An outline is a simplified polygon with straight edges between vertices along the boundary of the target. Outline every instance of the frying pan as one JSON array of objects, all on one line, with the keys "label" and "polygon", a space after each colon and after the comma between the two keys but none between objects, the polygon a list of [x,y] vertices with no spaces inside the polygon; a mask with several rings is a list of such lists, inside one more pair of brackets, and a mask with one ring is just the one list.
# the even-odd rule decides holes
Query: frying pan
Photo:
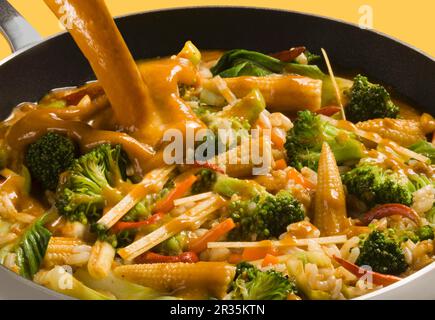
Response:
[{"label": "frying pan", "polygon": [[[373,31],[364,30],[350,24],[322,17],[294,12],[248,7],[191,7],[138,13],[117,18],[116,22],[135,59],[141,59],[169,55],[178,51],[187,40],[191,40],[201,49],[222,49],[243,48],[267,52],[275,52],[294,46],[303,45],[315,52],[319,52],[322,47],[326,49],[336,69],[362,72],[372,78],[391,87],[423,111],[435,114],[435,63],[433,58],[399,41]],[[53,88],[75,86],[94,79],[94,75],[89,65],[68,33],[62,33],[44,40],[32,28],[5,0],[0,0],[0,28],[6,36],[15,52],[0,63],[0,119],[8,116],[14,106],[23,101],[36,101]],[[378,299],[386,298],[393,299],[435,299],[435,286],[429,284],[435,283],[435,263],[402,281],[363,298]],[[66,298],[20,277],[0,266],[0,297],[28,299],[62,299]]]}]

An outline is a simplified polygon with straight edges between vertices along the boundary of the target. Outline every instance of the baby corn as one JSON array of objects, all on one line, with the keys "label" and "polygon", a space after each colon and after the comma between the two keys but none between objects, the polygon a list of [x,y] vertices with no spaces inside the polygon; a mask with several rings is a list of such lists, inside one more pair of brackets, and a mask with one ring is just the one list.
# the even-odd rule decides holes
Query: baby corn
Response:
[{"label": "baby corn", "polygon": [[91,247],[87,245],[82,241],[78,239],[71,238],[57,237],[52,237],[49,242],[45,257],[43,262],[45,266],[50,267],[57,265],[63,265],[80,266],[84,265],[88,262],[91,250]]},{"label": "baby corn", "polygon": [[221,262],[199,262],[194,264],[185,263],[142,264],[119,266],[114,271],[115,275],[138,284],[166,292],[171,292],[180,288],[191,289],[202,289],[212,296],[218,298],[223,298],[226,293],[229,284],[235,276],[235,268],[227,263]]},{"label": "baby corn", "polygon": [[112,264],[116,253],[114,249],[111,244],[107,243],[108,242],[97,241],[92,248],[88,263],[88,271],[91,276],[96,279],[101,279],[106,277],[110,274]]},{"label": "baby corn", "polygon": [[335,235],[344,231],[349,225],[349,221],[347,218],[345,196],[341,179],[334,155],[331,150],[328,144],[324,142],[319,160],[318,175],[318,180],[315,198],[314,223],[319,229],[322,235]]},{"label": "baby corn", "polygon": [[374,132],[378,134],[385,139],[389,139],[397,143],[402,146],[407,147],[421,140],[425,140],[425,134],[419,121],[412,120],[398,119],[394,119],[387,118],[383,119],[377,119],[361,122],[356,125],[359,129],[370,132]]}]

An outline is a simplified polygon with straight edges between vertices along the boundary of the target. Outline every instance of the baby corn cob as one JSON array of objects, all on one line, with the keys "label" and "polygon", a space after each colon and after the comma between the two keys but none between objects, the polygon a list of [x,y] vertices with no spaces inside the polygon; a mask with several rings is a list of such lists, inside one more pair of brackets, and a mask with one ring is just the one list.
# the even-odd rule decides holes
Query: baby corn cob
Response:
[{"label": "baby corn cob", "polygon": [[117,276],[138,284],[166,292],[172,292],[178,289],[202,289],[212,296],[218,298],[222,298],[226,293],[229,284],[235,276],[235,268],[227,263],[221,262],[199,262],[194,264],[188,263],[173,263],[151,264],[145,264],[127,265],[118,267],[113,271]]},{"label": "baby corn cob", "polygon": [[335,235],[343,232],[349,225],[349,221],[347,218],[345,196],[341,179],[334,155],[331,150],[328,144],[324,142],[319,160],[318,175],[318,180],[315,197],[314,223],[319,229],[322,235]]},{"label": "baby corn cob", "polygon": [[194,207],[185,213],[173,219],[166,224],[117,252],[124,260],[131,260],[143,253],[154,247],[160,243],[184,230],[196,230],[205,222],[206,222],[209,216],[224,205],[224,201],[218,195],[212,195],[211,197],[199,203]]},{"label": "baby corn cob", "polygon": [[88,263],[88,271],[91,276],[96,279],[101,279],[106,277],[110,274],[112,264],[116,253],[114,248],[108,242],[97,241],[92,248]]},{"label": "baby corn cob", "polygon": [[421,123],[419,121],[402,119],[394,119],[387,118],[383,119],[376,119],[358,123],[356,126],[360,129],[365,131],[372,132],[379,134],[381,137],[392,140],[402,146],[407,147],[421,140],[425,140],[425,134],[422,127]]},{"label": "baby corn cob", "polygon": [[[305,77],[293,75],[274,75],[276,76],[256,77],[244,76],[224,79],[229,89],[239,98],[243,97],[250,93],[253,89],[259,89],[264,98],[269,109],[274,112],[282,112],[280,111],[294,112],[306,109],[314,111],[321,107],[322,81]],[[213,80],[204,81],[204,88],[213,92],[220,93]]]},{"label": "baby corn cob", "polygon": [[48,246],[44,260],[44,266],[51,267],[57,265],[67,265],[82,266],[88,262],[91,250],[91,247],[87,245],[82,241],[78,239],[71,238],[57,237],[51,237]]}]

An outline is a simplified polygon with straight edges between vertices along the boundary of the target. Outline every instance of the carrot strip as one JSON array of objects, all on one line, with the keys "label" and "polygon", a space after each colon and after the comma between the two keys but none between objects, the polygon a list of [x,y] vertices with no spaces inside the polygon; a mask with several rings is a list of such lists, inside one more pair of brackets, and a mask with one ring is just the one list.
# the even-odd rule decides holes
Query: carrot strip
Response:
[{"label": "carrot strip", "polygon": [[409,207],[402,204],[384,204],[376,207],[366,213],[361,220],[363,224],[368,225],[372,220],[397,215],[408,218],[416,223],[419,223],[420,218],[417,212],[413,209]]},{"label": "carrot strip", "polygon": [[269,254],[267,254],[264,259],[262,263],[262,267],[265,267],[278,264],[281,261],[276,256]]},{"label": "carrot strip", "polygon": [[271,133],[271,140],[275,146],[279,149],[283,149],[285,144],[285,138],[281,137],[275,130],[272,130]]},{"label": "carrot strip", "polygon": [[153,215],[147,219],[143,221],[135,222],[121,222],[123,221],[118,222],[113,226],[111,230],[113,233],[117,233],[121,231],[135,229],[148,225],[150,225],[156,223],[161,220],[164,216],[164,215],[165,214],[160,212]]},{"label": "carrot strip", "polygon": [[155,212],[161,212],[165,213],[171,211],[174,207],[174,200],[180,198],[187,193],[188,189],[189,190],[198,178],[194,175],[192,175],[187,178],[181,182],[177,184],[173,190],[163,199],[157,202],[154,209]]},{"label": "carrot strip", "polygon": [[189,246],[189,250],[196,253],[199,253],[207,249],[208,242],[214,242],[219,240],[223,236],[230,231],[235,228],[235,224],[232,218],[228,218],[211,229],[206,233],[202,236],[192,241]]},{"label": "carrot strip", "polygon": [[241,254],[233,253],[228,257],[228,262],[231,264],[236,264],[240,263],[243,259],[242,260],[242,256]]},{"label": "carrot strip", "polygon": [[135,259],[136,264],[137,263],[176,263],[180,262],[181,263],[195,263],[199,261],[199,259],[195,252],[185,252],[179,255],[175,256],[166,256],[151,252],[147,252]]},{"label": "carrot strip", "polygon": [[327,106],[329,107],[324,107],[315,111],[315,113],[324,115],[329,117],[341,111],[341,108],[337,106]]},{"label": "carrot strip", "polygon": [[366,275],[371,275],[373,283],[377,285],[389,285],[401,280],[401,278],[391,275],[387,275],[364,269],[344,259],[338,257],[334,255],[333,258],[342,266],[356,276],[360,278]]},{"label": "carrot strip", "polygon": [[285,160],[283,159],[278,159],[280,160],[276,160],[275,163],[274,169],[277,170],[282,170],[286,168],[287,166],[287,164]]},{"label": "carrot strip", "polygon": [[287,176],[289,180],[293,180],[296,184],[302,185],[305,189],[314,190],[316,187],[311,181],[307,179],[299,172],[294,168],[290,168],[289,172],[288,172]]},{"label": "carrot strip", "polygon": [[266,246],[262,247],[250,247],[244,248],[244,249],[242,253],[242,260],[247,261],[252,261],[261,259],[265,258],[268,254],[272,255],[276,255],[277,253],[277,249],[271,246]]}]

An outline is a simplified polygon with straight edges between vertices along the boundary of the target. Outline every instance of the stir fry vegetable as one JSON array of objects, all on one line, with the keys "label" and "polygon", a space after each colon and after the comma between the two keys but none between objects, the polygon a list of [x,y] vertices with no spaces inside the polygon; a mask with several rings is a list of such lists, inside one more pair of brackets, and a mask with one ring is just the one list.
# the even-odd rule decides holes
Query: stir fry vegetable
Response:
[{"label": "stir fry vegetable", "polygon": [[434,136],[435,121],[431,115],[417,113],[392,97],[384,86],[372,83],[364,74],[350,79],[336,77],[332,66],[337,62],[322,49],[327,70],[320,64],[322,59],[301,46],[271,54],[240,49],[223,52],[200,51],[190,40],[173,56],[134,62],[103,1],[45,0],[56,15],[61,4],[74,11],[74,25],[70,31],[95,71],[98,81],[78,88],[54,90],[37,103],[18,106],[1,126],[0,135],[0,263],[11,270],[43,286],[78,299],[215,299],[250,300],[351,299],[392,284],[434,262],[435,197],[433,160],[435,147],[428,138]]}]

